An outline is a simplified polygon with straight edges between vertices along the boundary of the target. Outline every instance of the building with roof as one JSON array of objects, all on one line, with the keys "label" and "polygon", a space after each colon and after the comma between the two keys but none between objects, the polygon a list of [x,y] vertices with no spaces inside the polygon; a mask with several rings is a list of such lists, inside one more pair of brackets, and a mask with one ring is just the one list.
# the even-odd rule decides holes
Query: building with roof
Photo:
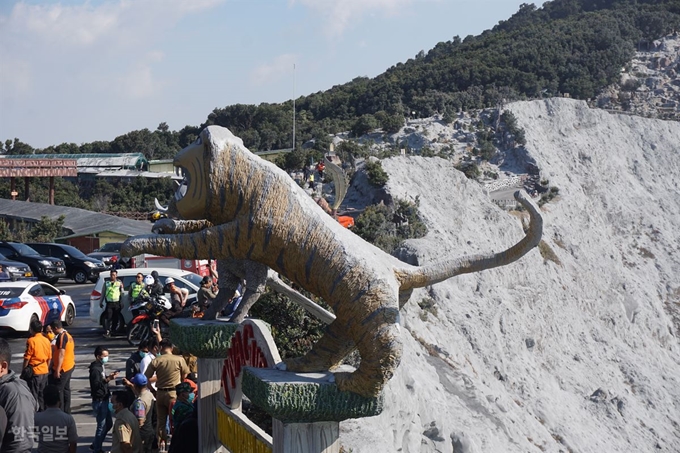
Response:
[{"label": "building with roof", "polygon": [[39,222],[43,216],[55,219],[62,215],[65,216],[63,233],[60,237],[56,238],[56,242],[64,243],[74,246],[85,253],[89,253],[109,242],[121,242],[132,236],[151,233],[152,223],[147,221],[138,221],[81,209],[40,203],[0,199],[0,218],[8,222],[11,228],[22,222],[30,228],[32,224]]}]

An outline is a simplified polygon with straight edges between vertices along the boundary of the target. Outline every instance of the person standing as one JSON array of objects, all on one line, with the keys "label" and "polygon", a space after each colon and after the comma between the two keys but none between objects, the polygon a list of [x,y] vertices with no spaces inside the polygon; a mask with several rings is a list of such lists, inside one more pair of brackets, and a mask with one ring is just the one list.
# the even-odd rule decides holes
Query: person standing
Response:
[{"label": "person standing", "polygon": [[8,422],[7,418],[7,414],[2,406],[0,406],[0,451],[2,451],[2,449],[3,439],[6,432]]},{"label": "person standing", "polygon": [[26,380],[28,386],[32,394],[38,403],[40,412],[45,409],[45,404],[43,398],[43,391],[47,385],[48,377],[52,355],[52,350],[50,341],[42,333],[43,327],[41,323],[38,319],[33,319],[29,324],[29,331],[31,336],[26,343],[26,350],[23,357],[23,364],[22,369],[26,370],[29,366],[32,370],[31,377]]},{"label": "person standing", "polygon": [[8,272],[6,272],[1,264],[0,265],[0,281],[6,281],[11,279],[11,278]]},{"label": "person standing", "polygon": [[89,377],[93,411],[96,418],[96,429],[94,441],[90,449],[95,453],[102,453],[102,445],[107,434],[113,425],[111,412],[109,408],[109,399],[110,395],[109,386],[110,381],[114,380],[119,372],[112,372],[107,375],[105,366],[109,359],[109,352],[104,346],[97,346],[94,351],[95,359],[89,366]]},{"label": "person standing", "polygon": [[162,441],[167,443],[167,436],[166,421],[171,412],[171,407],[176,399],[176,394],[175,387],[183,381],[190,372],[183,357],[172,354],[173,346],[172,341],[165,339],[160,342],[160,349],[161,355],[153,360],[147,368],[144,375],[149,379],[156,373],[157,401],[156,407],[157,413],[157,433],[160,446]]},{"label": "person standing", "polygon": [[138,350],[132,353],[130,357],[126,360],[125,371],[125,378],[130,381],[136,374],[140,373],[140,365],[143,359],[148,353],[148,339],[145,339],[140,342],[138,346]]},{"label": "person standing", "polygon": [[105,330],[104,337],[110,337],[112,333],[116,333],[119,328],[119,322],[121,315],[121,296],[124,289],[122,281],[117,279],[118,274],[116,270],[110,270],[110,279],[105,284],[104,293],[104,297],[100,304],[100,308],[106,307],[106,315],[104,320]]},{"label": "person standing", "polygon": [[33,446],[33,434],[30,429],[33,425],[34,419],[34,414],[38,409],[37,403],[26,384],[10,367],[12,352],[8,343],[4,338],[0,338],[0,406],[5,410],[7,421],[2,440],[2,453],[29,453]]},{"label": "person standing", "polygon": [[51,343],[52,347],[52,362],[51,373],[48,379],[48,384],[53,384],[58,386],[60,390],[61,409],[67,414],[71,414],[71,391],[70,382],[73,371],[75,367],[75,344],[73,338],[63,327],[61,320],[55,319],[50,325],[55,336]]},{"label": "person standing", "polygon": [[34,418],[34,422],[35,431],[38,443],[37,453],[76,453],[78,437],[76,424],[74,418],[69,414],[64,413],[59,407],[60,402],[59,389],[56,385],[48,385],[44,390],[44,400],[46,407],[44,411],[36,413]]},{"label": "person standing", "polygon": [[138,421],[129,409],[130,405],[133,403],[129,393],[125,391],[115,391],[111,398],[111,407],[115,413],[115,421],[112,434],[112,444],[111,453],[142,453],[142,443]]},{"label": "person standing", "polygon": [[[148,349],[148,353],[143,357],[139,367],[140,371],[143,375],[150,364],[156,357],[159,353],[160,349],[160,335],[152,326],[152,331],[155,335],[148,338]],[[155,375],[148,379],[153,392],[155,393],[156,389],[155,383],[156,381],[156,377]]]},{"label": "person standing", "polygon": [[132,385],[136,398],[132,404],[131,409],[133,414],[137,419],[139,423],[140,434],[142,442],[142,449],[144,453],[152,453],[155,436],[155,432],[153,423],[155,402],[154,398],[151,392],[148,388],[148,380],[144,374],[139,373],[133,377],[131,381],[125,383]]},{"label": "person standing", "polygon": [[195,394],[191,386],[188,382],[182,382],[175,387],[177,399],[172,408],[172,417],[173,425],[175,428],[191,416],[194,411],[194,402]]}]

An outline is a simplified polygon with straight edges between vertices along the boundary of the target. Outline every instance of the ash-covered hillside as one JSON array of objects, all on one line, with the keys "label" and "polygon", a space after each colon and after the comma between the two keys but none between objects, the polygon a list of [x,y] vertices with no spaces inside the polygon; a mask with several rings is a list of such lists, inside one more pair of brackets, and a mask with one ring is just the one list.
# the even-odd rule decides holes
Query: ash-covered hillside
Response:
[{"label": "ash-covered hillside", "polygon": [[[386,408],[381,416],[341,423],[341,443],[347,452],[387,452],[680,452],[680,187],[680,123],[613,114],[588,108],[585,102],[562,99],[514,103],[508,107],[525,130],[529,157],[537,163],[542,177],[559,189],[559,196],[543,206],[544,244],[521,260],[506,267],[458,277],[417,292],[402,310],[403,361],[385,390]],[[425,238],[408,241],[420,264],[461,255],[502,250],[522,237],[521,213],[504,211],[490,201],[479,183],[465,178],[448,159],[398,156],[382,162],[390,177],[387,188],[393,197],[420,201],[420,211],[430,230]]]}]

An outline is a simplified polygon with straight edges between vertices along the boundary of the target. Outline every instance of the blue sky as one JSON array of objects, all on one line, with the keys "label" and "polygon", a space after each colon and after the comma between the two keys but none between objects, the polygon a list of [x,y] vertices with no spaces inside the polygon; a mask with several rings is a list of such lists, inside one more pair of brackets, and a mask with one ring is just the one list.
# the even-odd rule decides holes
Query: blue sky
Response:
[{"label": "blue sky", "polygon": [[18,138],[36,148],[67,142],[80,143],[110,139],[133,130],[148,128],[152,130],[165,121],[173,130],[202,123],[214,108],[239,103],[282,102],[296,96],[322,91],[360,76],[374,77],[392,66],[455,36],[476,35],[511,16],[525,0],[122,0],[0,1],[0,140]]}]

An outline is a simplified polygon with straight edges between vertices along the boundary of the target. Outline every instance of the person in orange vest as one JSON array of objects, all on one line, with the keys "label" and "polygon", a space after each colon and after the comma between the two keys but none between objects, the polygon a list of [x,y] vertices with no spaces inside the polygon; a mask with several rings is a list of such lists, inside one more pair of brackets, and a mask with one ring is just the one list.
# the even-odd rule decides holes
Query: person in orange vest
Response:
[{"label": "person in orange vest", "polygon": [[38,403],[40,412],[46,409],[43,397],[43,393],[48,381],[49,367],[52,356],[51,342],[42,333],[43,325],[37,318],[30,321],[29,329],[31,336],[26,342],[26,350],[24,356],[22,377],[26,375],[26,370],[30,367],[32,370],[25,379],[31,392]]},{"label": "person in orange vest", "polygon": [[75,344],[73,338],[63,327],[61,320],[55,319],[50,325],[55,336],[51,343],[52,347],[52,360],[51,373],[48,378],[48,383],[56,385],[59,388],[60,394],[61,407],[63,411],[69,414],[71,413],[71,394],[70,381],[75,365]]}]

